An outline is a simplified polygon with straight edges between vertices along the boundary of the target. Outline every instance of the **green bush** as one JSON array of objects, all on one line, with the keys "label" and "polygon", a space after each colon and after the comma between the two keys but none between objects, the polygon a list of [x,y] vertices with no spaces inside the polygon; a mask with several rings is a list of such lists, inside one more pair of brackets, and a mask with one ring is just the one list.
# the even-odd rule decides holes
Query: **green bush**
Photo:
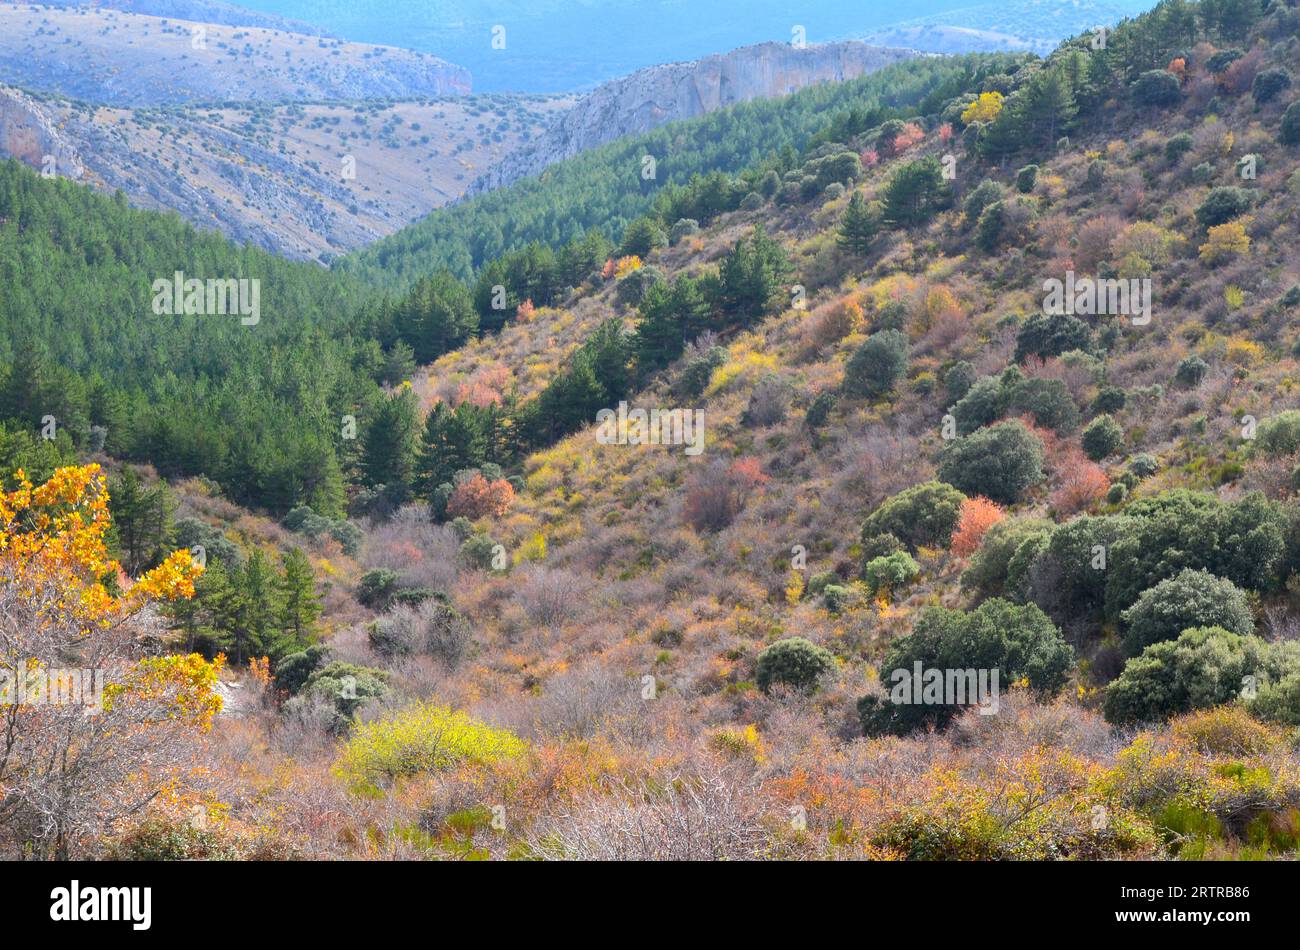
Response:
[{"label": "green bush", "polygon": [[1020,193],[1025,194],[1032,192],[1037,180],[1039,169],[1038,165],[1031,164],[1022,168],[1017,172],[1016,179],[1016,188]]},{"label": "green bush", "polygon": [[939,465],[939,478],[968,495],[982,495],[1002,504],[1015,504],[1026,490],[1043,479],[1043,446],[1039,439],[1021,422],[1012,420],[981,429],[948,445],[942,453]]},{"label": "green bush", "polygon": [[1128,401],[1124,390],[1112,385],[1102,385],[1090,406],[1090,412],[1094,414],[1113,414],[1122,410]]},{"label": "green bush", "polygon": [[890,532],[869,537],[863,536],[861,543],[861,557],[864,564],[879,557],[884,557],[906,549],[903,542]]},{"label": "green bush", "polygon": [[961,491],[944,482],[931,481],[910,487],[886,500],[865,520],[861,536],[864,542],[879,535],[891,534],[913,550],[921,546],[947,548],[959,519],[961,507],[966,497]]},{"label": "green bush", "polygon": [[959,401],[966,395],[978,378],[974,365],[966,361],[959,361],[949,368],[944,377],[944,385],[949,405]]},{"label": "green bush", "polygon": [[1290,725],[1300,721],[1300,694],[1295,689],[1300,680],[1300,644],[1293,642],[1268,643],[1256,637],[1239,635],[1219,628],[1195,628],[1184,631],[1177,639],[1158,642],[1146,648],[1141,655],[1128,661],[1119,677],[1107,687],[1103,714],[1111,723],[1126,724],[1154,721],[1243,699],[1251,712],[1261,718]]},{"label": "green bush", "polygon": [[1175,135],[1166,141],[1164,152],[1167,160],[1172,164],[1176,163],[1187,153],[1193,150],[1194,144],[1193,137],[1189,133],[1183,132]]},{"label": "green bush", "polygon": [[853,396],[875,398],[890,393],[906,371],[910,346],[907,336],[898,330],[886,329],[873,334],[864,341],[852,355],[846,365],[843,386],[845,392]]},{"label": "green bush", "polygon": [[1134,604],[1121,615],[1127,628],[1124,647],[1130,656],[1135,656],[1154,643],[1176,639],[1187,629],[1201,627],[1217,627],[1243,635],[1252,633],[1254,625],[1249,601],[1245,593],[1230,581],[1201,570],[1186,569],[1174,577],[1162,581],[1142,593]]},{"label": "green bush", "polygon": [[911,702],[909,684],[919,662],[922,671],[986,670],[998,672],[998,691],[1023,678],[1039,695],[1050,695],[1064,686],[1073,663],[1073,651],[1047,616],[1034,605],[1019,606],[995,597],[968,613],[937,607],[928,608],[918,620],[912,633],[893,641],[879,669],[886,696],[865,696],[858,702],[858,714],[866,735],[903,734],[925,725],[944,726],[963,706],[953,703]]},{"label": "green bush", "polygon": [[1249,190],[1233,186],[1213,188],[1195,212],[1197,220],[1205,229],[1226,223],[1245,214],[1253,207],[1254,197]]},{"label": "green bush", "polygon": [[1292,86],[1293,82],[1292,74],[1284,67],[1269,67],[1257,73],[1252,84],[1252,95],[1257,104],[1264,104],[1271,101],[1284,91]]},{"label": "green bush", "polygon": [[1132,89],[1133,103],[1140,108],[1150,106],[1169,107],[1177,104],[1181,98],[1181,86],[1177,77],[1165,69],[1152,69],[1142,73],[1135,82]]},{"label": "green bush", "polygon": [[1254,447],[1256,451],[1268,456],[1285,456],[1300,451],[1300,410],[1286,410],[1261,422],[1257,429]]},{"label": "green bush", "polygon": [[1123,443],[1123,428],[1109,415],[1099,415],[1082,432],[1081,444],[1088,457],[1094,461],[1098,461],[1117,452]]},{"label": "green bush", "polygon": [[1281,121],[1279,131],[1279,141],[1285,145],[1293,145],[1300,144],[1300,99],[1289,105]]},{"label": "green bush", "polygon": [[780,684],[802,692],[809,692],[816,688],[819,680],[834,668],[835,662],[832,653],[801,637],[792,637],[779,640],[760,652],[757,658],[756,682],[761,691],[768,692],[773,685]]},{"label": "green bush", "polygon": [[920,572],[920,567],[910,554],[903,550],[889,555],[877,557],[867,562],[863,571],[864,579],[873,594],[886,590],[895,591],[910,583]]},{"label": "green bush", "polygon": [[1133,456],[1128,462],[1128,470],[1139,479],[1147,478],[1159,471],[1159,461],[1155,456],[1149,453],[1140,453]]},{"label": "green bush", "polygon": [[397,584],[398,576],[394,571],[386,569],[373,569],[363,574],[358,585],[356,596],[358,601],[365,606],[380,610],[384,609],[390,604]]},{"label": "green bush", "polygon": [[1081,420],[1080,414],[1064,381],[1050,378],[1031,378],[1020,380],[1006,387],[1006,414],[1013,415],[1031,414],[1039,425],[1049,428],[1062,435],[1070,434],[1077,429]]},{"label": "green bush", "polygon": [[978,549],[971,557],[961,577],[961,586],[965,589],[978,591],[986,596],[1007,596],[1011,599],[1017,599],[1006,590],[1010,563],[1019,548],[1030,540],[1049,537],[1055,525],[1050,520],[1031,518],[1005,518],[992,526],[985,534]]},{"label": "green bush", "polygon": [[1179,363],[1175,375],[1175,382],[1189,388],[1198,385],[1203,379],[1209,368],[1207,363],[1200,357],[1193,354],[1184,358]]},{"label": "green bush", "polygon": [[1047,359],[1075,349],[1090,354],[1094,346],[1092,331],[1086,322],[1070,314],[1051,314],[1037,313],[1026,320],[1021,326],[1017,334],[1017,345],[1013,361],[1021,364],[1029,355]]},{"label": "green bush", "polygon": [[1006,400],[1001,381],[995,377],[982,377],[974,382],[963,396],[952,407],[951,412],[955,420],[958,434],[967,435],[998,420],[1005,410]]},{"label": "green bush", "polygon": [[1124,514],[1135,519],[1135,530],[1110,545],[1106,589],[1106,615],[1116,621],[1124,610],[1135,603],[1142,592],[1187,568],[1205,570],[1245,590],[1262,591],[1275,587],[1286,556],[1288,524],[1280,508],[1256,491],[1229,503],[1209,494],[1179,489],[1130,501]]}]

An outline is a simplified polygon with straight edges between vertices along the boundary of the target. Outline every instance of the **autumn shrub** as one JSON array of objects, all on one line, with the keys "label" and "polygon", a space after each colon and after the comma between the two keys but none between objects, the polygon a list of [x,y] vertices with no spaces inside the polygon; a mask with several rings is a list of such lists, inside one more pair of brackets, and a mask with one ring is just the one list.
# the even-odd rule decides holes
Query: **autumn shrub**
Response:
[{"label": "autumn shrub", "polygon": [[752,392],[747,406],[742,415],[742,423],[749,426],[764,427],[776,424],[784,420],[793,396],[793,386],[788,379],[774,375],[768,375],[761,379]]},{"label": "autumn shrub", "polygon": [[1022,423],[1016,419],[980,429],[967,436],[954,440],[942,452],[939,465],[939,478],[968,495],[982,495],[1000,504],[1015,504],[1026,490],[1043,480],[1043,447],[1041,441]]},{"label": "autumn shrub", "polygon": [[1253,632],[1254,623],[1247,595],[1230,581],[1215,576],[1204,570],[1185,569],[1176,576],[1162,581],[1141,594],[1135,604],[1122,614],[1126,626],[1125,647],[1130,656],[1136,655],[1153,643],[1175,639],[1185,630],[1192,628],[1217,627],[1242,635]]},{"label": "autumn shrub", "polygon": [[1090,508],[1105,496],[1110,486],[1109,480],[1100,466],[1093,462],[1078,456],[1077,450],[1072,457],[1059,466],[1058,484],[1049,494],[1048,500],[1054,512],[1059,516],[1068,517]]},{"label": "autumn shrub", "polygon": [[978,549],[987,532],[1004,518],[1005,514],[1000,506],[986,498],[978,497],[970,497],[963,501],[957,527],[952,537],[951,550],[960,557],[969,557]]},{"label": "autumn shrub", "polygon": [[756,685],[766,693],[775,685],[781,685],[800,692],[809,692],[815,689],[820,679],[834,668],[835,660],[830,652],[803,637],[791,637],[776,641],[758,654],[756,665]]},{"label": "autumn shrub", "polygon": [[728,526],[744,508],[752,494],[769,479],[762,472],[756,459],[740,459],[728,466],[718,462],[692,478],[688,484],[683,510],[684,519],[698,532],[717,532]]},{"label": "autumn shrub", "polygon": [[508,511],[514,499],[514,489],[505,478],[489,481],[478,471],[458,483],[447,502],[446,514],[449,519],[462,516],[474,520],[484,517],[500,517]]},{"label": "autumn shrub", "polygon": [[528,749],[526,743],[508,731],[493,728],[461,711],[431,703],[415,703],[389,717],[356,726],[334,766],[334,773],[355,793],[376,794],[399,779],[427,772],[440,772],[464,764],[488,764],[525,755]]},{"label": "autumn shrub", "polygon": [[368,629],[368,636],[371,647],[378,653],[387,657],[426,655],[437,658],[449,669],[454,669],[468,653],[472,638],[472,630],[466,618],[452,606],[439,599],[430,599],[416,606],[400,606],[373,622]]},{"label": "autumn shrub", "polygon": [[861,533],[864,545],[881,535],[892,535],[913,550],[922,546],[933,547],[947,547],[960,519],[961,508],[966,496],[952,485],[941,482],[932,481],[916,485],[902,491],[883,502],[864,522]]}]

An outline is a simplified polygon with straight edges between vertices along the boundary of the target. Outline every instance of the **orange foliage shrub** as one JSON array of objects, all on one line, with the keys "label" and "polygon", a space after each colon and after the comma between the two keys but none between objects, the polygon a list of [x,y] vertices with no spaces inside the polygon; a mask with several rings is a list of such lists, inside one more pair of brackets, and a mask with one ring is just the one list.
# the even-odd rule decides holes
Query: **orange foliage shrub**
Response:
[{"label": "orange foliage shrub", "polygon": [[968,557],[978,549],[986,532],[1005,517],[1003,509],[993,501],[980,496],[966,498],[962,504],[957,527],[952,537],[951,550],[960,557]]},{"label": "orange foliage shrub", "polygon": [[514,499],[514,490],[507,480],[501,479],[489,482],[482,474],[476,473],[460,483],[453,492],[447,504],[447,515],[452,518],[463,516],[472,520],[486,516],[500,517],[508,511]]},{"label": "orange foliage shrub", "polygon": [[1090,508],[1104,497],[1109,487],[1109,481],[1100,466],[1086,459],[1081,453],[1074,454],[1069,462],[1059,469],[1060,485],[1049,496],[1050,505],[1061,515],[1071,515]]}]

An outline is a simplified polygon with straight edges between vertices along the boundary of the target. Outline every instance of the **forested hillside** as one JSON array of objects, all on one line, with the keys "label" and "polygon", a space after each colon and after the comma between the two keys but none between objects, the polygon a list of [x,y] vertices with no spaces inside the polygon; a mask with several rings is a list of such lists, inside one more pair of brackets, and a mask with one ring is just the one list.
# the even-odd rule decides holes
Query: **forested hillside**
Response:
[{"label": "forested hillside", "polygon": [[[1294,859],[1300,810],[1300,335],[1300,9],[1285,0],[1165,0],[1150,15],[1064,43],[1048,57],[977,57],[902,64],[857,82],[736,108],[582,156],[520,186],[445,211],[328,273],[275,261],[9,165],[1,194],[7,307],[1,451],[36,479],[92,454],[113,473],[68,466],[0,496],[0,547],[15,604],[54,604],[54,629],[83,630],[74,602],[98,619],[155,604],[135,632],[165,653],[114,709],[128,726],[144,717],[126,698],[170,696],[183,714],[160,719],[147,771],[94,762],[69,780],[35,739],[0,809],[12,853],[130,858],[715,859],[837,858],[929,860]],[[265,279],[261,318],[153,315],[149,281],[177,270]],[[100,806],[43,792],[95,778]],[[69,419],[52,445],[39,437],[44,416]]]},{"label": "forested hillside", "polygon": [[551,167],[539,177],[437,211],[416,224],[343,260],[336,267],[380,286],[401,288],[434,268],[445,267],[463,279],[490,260],[535,241],[557,248],[596,227],[615,240],[631,220],[643,213],[667,186],[685,184],[692,176],[708,172],[762,174],[764,164],[791,163],[812,136],[825,129],[827,117],[855,111],[855,121],[865,128],[889,118],[931,114],[958,92],[1022,60],[1010,56],[919,60],[895,66],[851,82],[823,84],[782,98],[745,103],[698,119],[669,124],[648,134],[622,140]]}]

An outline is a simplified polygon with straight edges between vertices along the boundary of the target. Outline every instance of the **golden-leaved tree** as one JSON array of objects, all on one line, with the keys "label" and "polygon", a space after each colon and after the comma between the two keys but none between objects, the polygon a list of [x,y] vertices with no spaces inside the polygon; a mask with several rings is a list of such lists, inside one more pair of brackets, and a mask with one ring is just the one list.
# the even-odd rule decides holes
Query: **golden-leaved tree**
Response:
[{"label": "golden-leaved tree", "polygon": [[109,525],[108,496],[98,464],[58,469],[46,483],[35,487],[20,470],[14,477],[15,489],[0,494],[0,855],[63,859],[88,851],[121,820],[139,812],[155,798],[178,790],[221,703],[215,689],[220,660],[210,664],[198,655],[162,655],[150,647],[148,607],[156,601],[191,597],[200,568],[183,549],[170,555],[161,565],[132,582],[108,556],[104,537]]}]

